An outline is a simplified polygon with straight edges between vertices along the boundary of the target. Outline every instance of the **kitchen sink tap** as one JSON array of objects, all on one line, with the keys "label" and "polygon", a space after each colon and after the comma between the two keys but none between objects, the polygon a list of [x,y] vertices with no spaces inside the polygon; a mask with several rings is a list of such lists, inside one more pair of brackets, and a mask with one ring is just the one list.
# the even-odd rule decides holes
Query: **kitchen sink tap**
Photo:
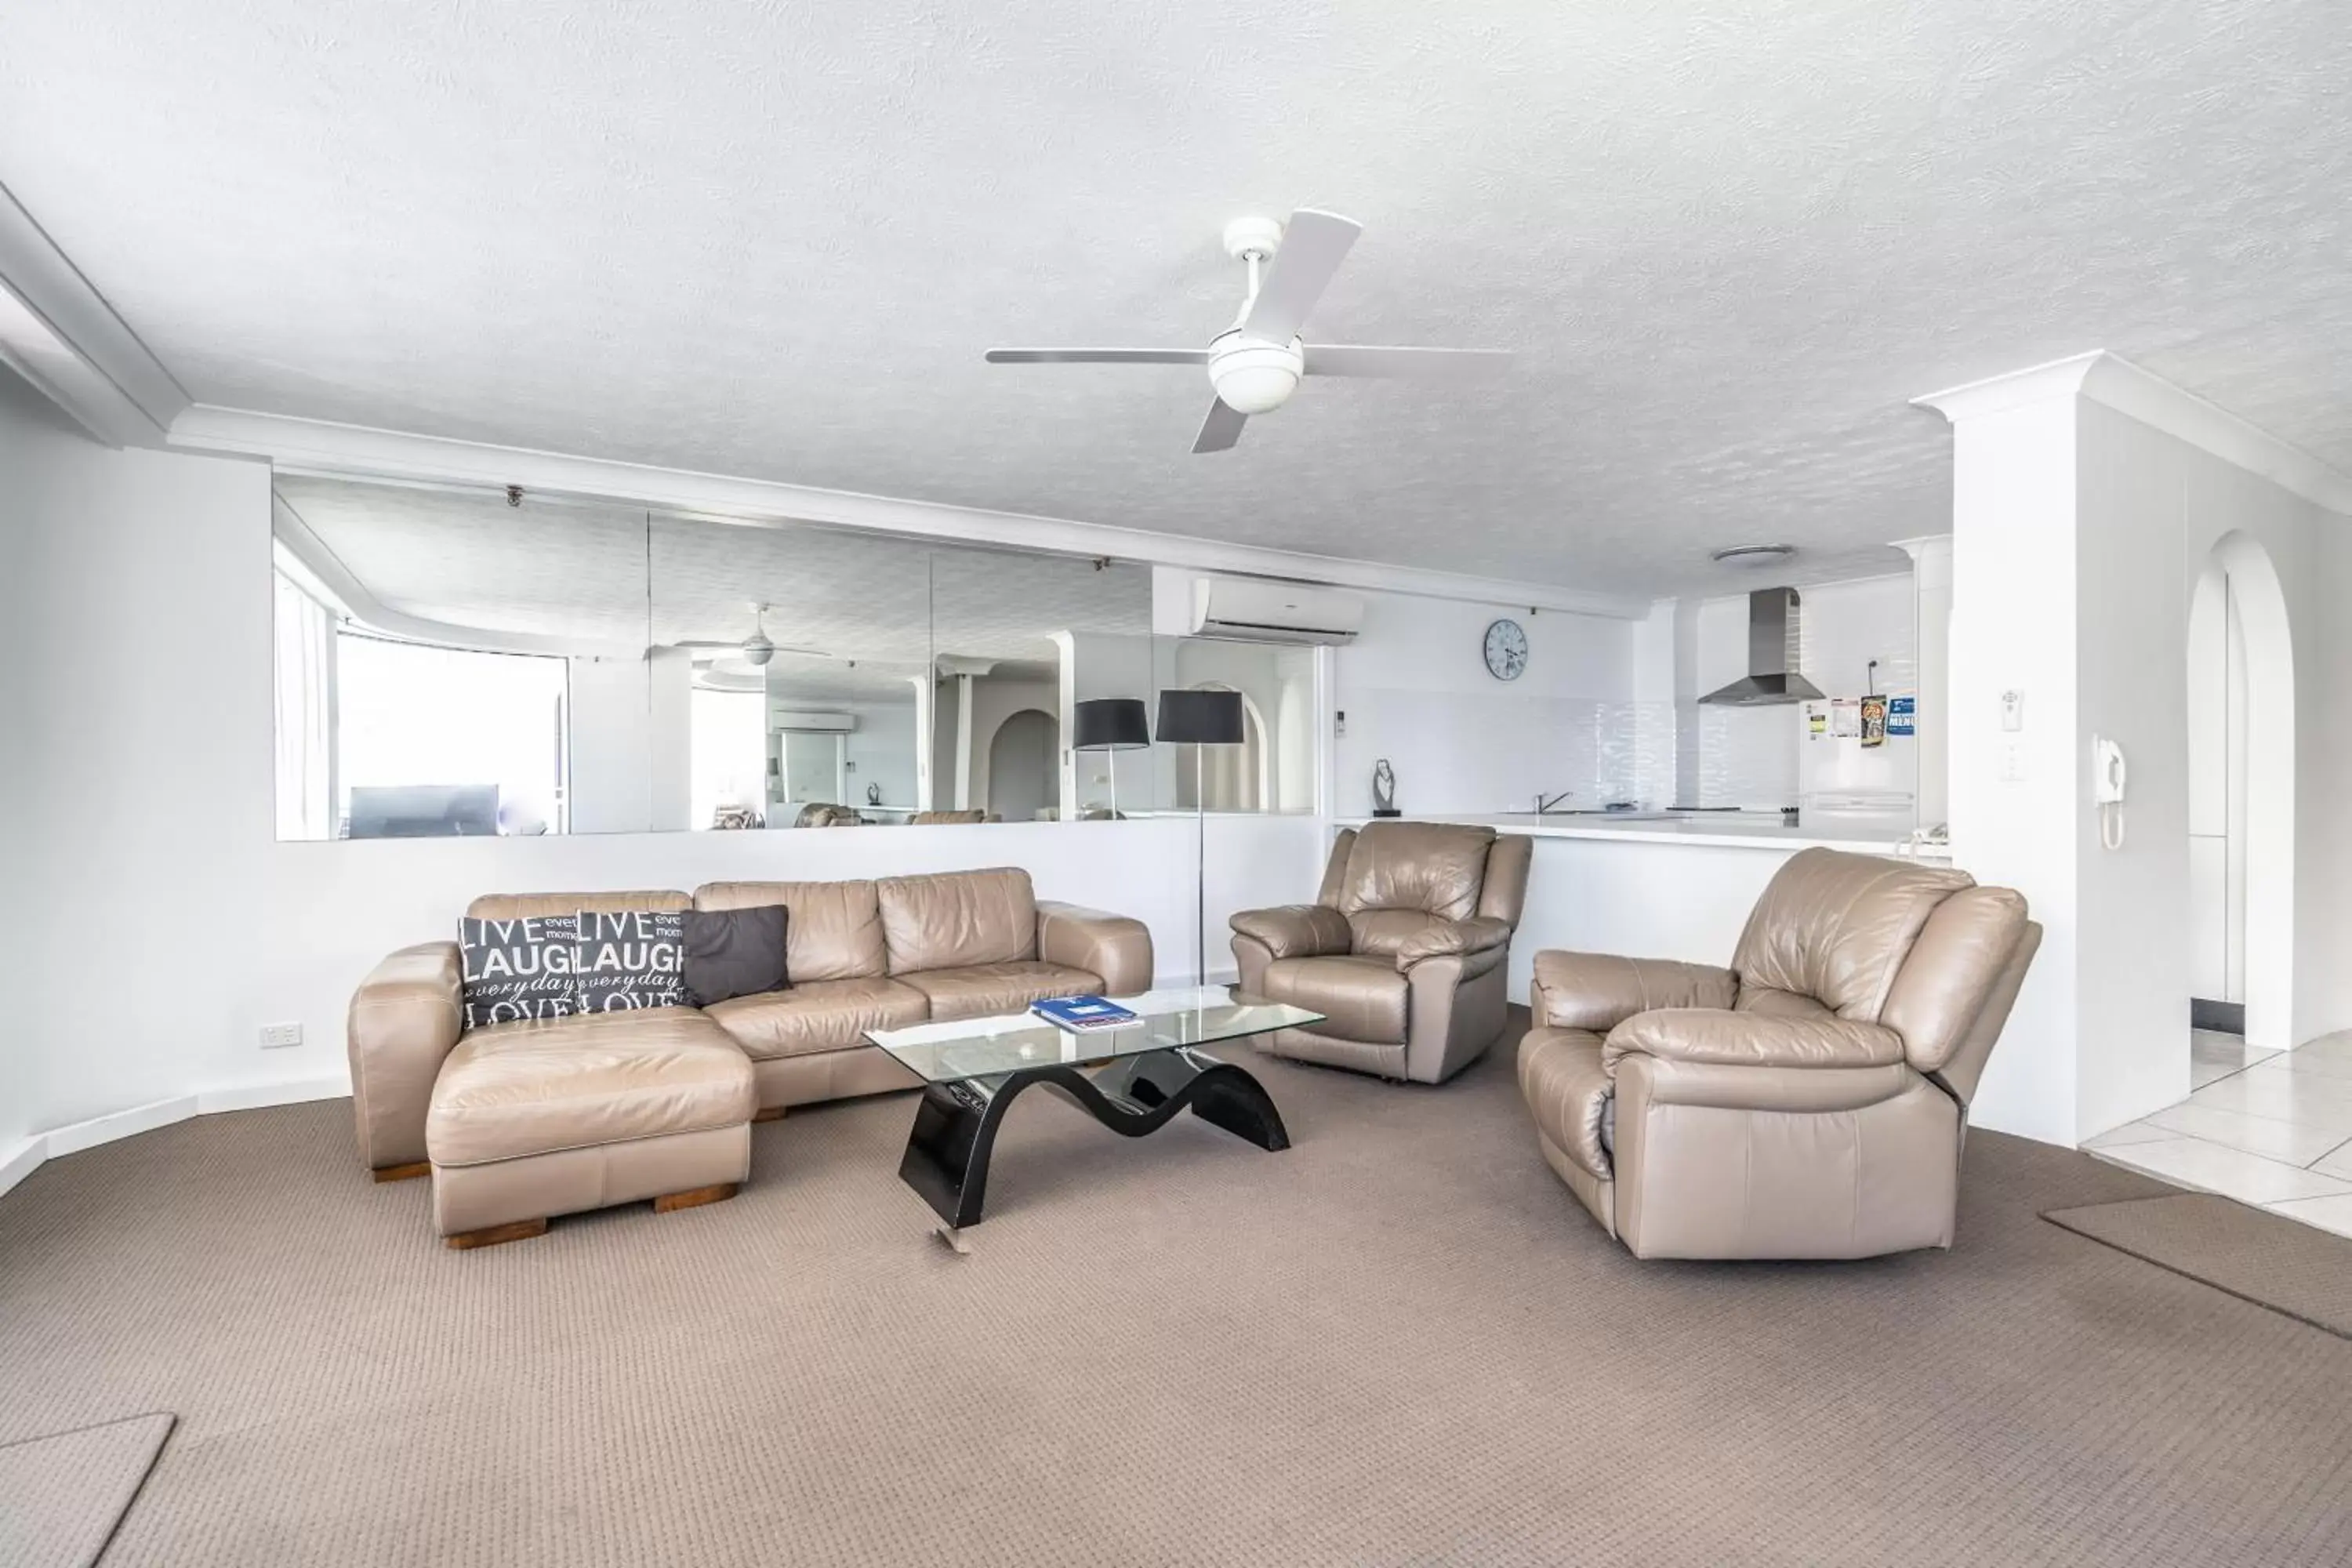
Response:
[{"label": "kitchen sink tap", "polygon": [[1553,810],[1562,802],[1572,797],[1574,791],[1564,790],[1548,798],[1539,792],[1536,795],[1535,815],[1541,816]]}]

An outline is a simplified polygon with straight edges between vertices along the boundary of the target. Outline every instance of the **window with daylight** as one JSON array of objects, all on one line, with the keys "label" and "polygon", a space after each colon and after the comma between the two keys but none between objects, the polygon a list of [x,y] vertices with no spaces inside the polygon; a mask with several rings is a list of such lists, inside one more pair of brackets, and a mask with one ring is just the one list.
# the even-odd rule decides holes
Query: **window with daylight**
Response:
[{"label": "window with daylight", "polygon": [[484,652],[399,642],[346,630],[336,637],[336,757],[341,815],[345,837],[410,837],[495,832],[514,835],[564,832],[567,826],[567,665],[561,658]]}]

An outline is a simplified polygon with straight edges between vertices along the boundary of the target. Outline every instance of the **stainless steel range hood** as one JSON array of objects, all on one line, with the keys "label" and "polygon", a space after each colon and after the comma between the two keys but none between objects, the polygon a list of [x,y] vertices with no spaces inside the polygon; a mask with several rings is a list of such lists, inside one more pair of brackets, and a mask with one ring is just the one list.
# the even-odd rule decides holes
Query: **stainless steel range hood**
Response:
[{"label": "stainless steel range hood", "polygon": [[1785,587],[1757,590],[1749,595],[1748,674],[1697,700],[1704,704],[1740,706],[1784,705],[1822,699],[1823,693],[1796,670],[1800,652],[1801,601],[1796,591]]}]

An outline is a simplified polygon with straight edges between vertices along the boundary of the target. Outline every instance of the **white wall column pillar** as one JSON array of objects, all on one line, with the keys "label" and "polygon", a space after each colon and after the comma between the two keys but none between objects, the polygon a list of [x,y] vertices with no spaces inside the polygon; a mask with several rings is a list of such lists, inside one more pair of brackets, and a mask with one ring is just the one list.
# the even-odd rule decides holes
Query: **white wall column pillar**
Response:
[{"label": "white wall column pillar", "polygon": [[[2273,835],[2250,856],[2270,872],[2249,894],[2249,1029],[2283,1047],[2341,1025],[2352,1005],[2330,981],[2345,919],[2301,897],[2300,858],[2326,861],[2336,784],[2295,743],[2317,715],[2297,666],[2320,660],[2309,638],[2324,601],[2322,543],[2352,510],[2352,480],[2244,421],[2110,354],[2092,353],[1920,398],[1953,423],[1954,483],[1948,700],[1949,816],[1956,861],[1983,881],[2019,888],[2049,935],[1976,1101],[1978,1121],[2054,1142],[2076,1142],[2179,1100],[2189,1093],[2189,623],[2192,585],[2218,542],[2275,571],[2268,658],[2275,743],[2268,784],[2250,784]],[[2103,838],[2093,787],[2094,737],[2120,746],[2128,770],[2116,832]]]},{"label": "white wall column pillar", "polygon": [[1948,677],[1952,604],[1953,538],[1948,533],[1896,541],[1913,561],[1915,662],[1916,678],[1915,733],[1916,821],[1922,828],[1949,821],[1948,736],[1949,732]]},{"label": "white wall column pillar", "polygon": [[973,675],[963,673],[957,676],[957,713],[953,810],[971,810],[974,745]]},{"label": "white wall column pillar", "polygon": [[925,812],[934,809],[936,681],[928,668],[924,674],[907,678],[914,689],[916,752],[916,810]]}]

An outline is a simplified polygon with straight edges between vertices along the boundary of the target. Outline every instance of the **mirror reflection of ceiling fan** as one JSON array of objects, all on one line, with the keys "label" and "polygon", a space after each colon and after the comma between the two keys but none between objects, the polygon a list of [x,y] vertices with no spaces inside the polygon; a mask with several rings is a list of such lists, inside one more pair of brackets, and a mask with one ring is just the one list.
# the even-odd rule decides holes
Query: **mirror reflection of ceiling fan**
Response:
[{"label": "mirror reflection of ceiling fan", "polygon": [[778,645],[764,631],[765,604],[752,603],[755,617],[755,631],[741,642],[709,639],[683,639],[665,646],[686,650],[711,650],[709,658],[697,658],[697,664],[709,664],[721,658],[735,657],[755,668],[764,667],[779,653],[796,658],[828,658],[833,656],[824,650],[801,645]]},{"label": "mirror reflection of ceiling fan", "polygon": [[1248,293],[1233,325],[1202,348],[1000,348],[986,352],[991,363],[1087,363],[1205,365],[1215,395],[1192,450],[1197,454],[1233,448],[1248,416],[1270,412],[1289,399],[1303,375],[1449,380],[1501,368],[1513,357],[1505,351],[1307,343],[1299,334],[1361,228],[1347,217],[1313,209],[1298,209],[1286,226],[1263,217],[1237,219],[1223,231],[1224,249],[1248,268]]}]

